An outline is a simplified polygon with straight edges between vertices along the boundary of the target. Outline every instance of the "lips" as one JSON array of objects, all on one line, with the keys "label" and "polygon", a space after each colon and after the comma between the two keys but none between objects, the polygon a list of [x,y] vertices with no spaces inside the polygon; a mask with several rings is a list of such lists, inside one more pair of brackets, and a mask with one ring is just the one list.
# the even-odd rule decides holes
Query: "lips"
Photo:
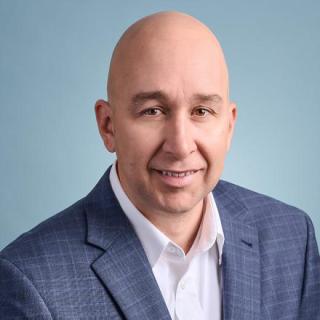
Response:
[{"label": "lips", "polygon": [[199,170],[192,170],[178,171],[162,170],[156,170],[164,176],[181,177],[185,177],[193,174]]},{"label": "lips", "polygon": [[196,174],[199,170],[192,169],[190,170],[183,170],[179,171],[171,170],[162,170],[154,169],[154,170],[157,174],[157,177],[161,178],[160,179],[161,183],[168,187],[179,188],[186,187],[190,185],[195,181],[197,174]]}]

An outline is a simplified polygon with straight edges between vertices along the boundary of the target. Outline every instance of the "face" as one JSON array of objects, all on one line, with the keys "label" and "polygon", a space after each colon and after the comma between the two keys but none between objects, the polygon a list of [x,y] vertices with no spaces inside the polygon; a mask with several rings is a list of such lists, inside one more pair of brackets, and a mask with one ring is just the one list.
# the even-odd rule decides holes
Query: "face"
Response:
[{"label": "face", "polygon": [[228,103],[228,99],[226,75],[220,55],[211,43],[191,47],[189,42],[176,45],[161,46],[155,41],[136,56],[129,57],[126,65],[121,67],[119,73],[124,75],[117,80],[115,97],[108,102],[98,101],[96,105],[96,111],[100,132],[109,151],[117,153],[117,169],[121,184],[130,199],[141,212],[148,216],[155,214],[183,214],[200,208],[205,197],[215,186],[222,172],[226,154],[229,148],[236,116],[236,106]]}]

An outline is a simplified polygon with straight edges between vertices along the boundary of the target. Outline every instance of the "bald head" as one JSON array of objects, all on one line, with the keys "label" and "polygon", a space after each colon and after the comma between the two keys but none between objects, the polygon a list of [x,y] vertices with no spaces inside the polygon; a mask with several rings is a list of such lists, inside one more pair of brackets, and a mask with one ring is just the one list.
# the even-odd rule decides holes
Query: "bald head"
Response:
[{"label": "bald head", "polygon": [[140,72],[145,74],[149,72],[160,72],[164,73],[187,67],[191,65],[197,65],[203,59],[211,60],[208,65],[212,72],[218,72],[221,83],[225,86],[225,96],[228,100],[228,72],[223,53],[220,44],[212,32],[202,23],[193,17],[183,13],[175,12],[161,12],[143,18],[137,21],[126,30],[115,47],[110,64],[107,89],[109,102],[115,101],[122,96],[128,83],[137,79],[132,76]]},{"label": "bald head", "polygon": [[[216,38],[208,28],[193,17],[178,12],[162,12],[143,18],[128,28],[119,41],[114,51],[111,62],[108,83],[108,101],[98,100],[95,107],[99,131],[108,150],[116,153],[119,179],[127,195],[140,211],[155,225],[161,220],[164,227],[170,225],[165,218],[174,215],[201,216],[203,200],[216,184],[222,172],[225,156],[230,146],[236,115],[236,106],[228,100],[228,78],[226,66],[221,48]],[[179,180],[164,174],[163,171],[184,172],[192,173]]]}]

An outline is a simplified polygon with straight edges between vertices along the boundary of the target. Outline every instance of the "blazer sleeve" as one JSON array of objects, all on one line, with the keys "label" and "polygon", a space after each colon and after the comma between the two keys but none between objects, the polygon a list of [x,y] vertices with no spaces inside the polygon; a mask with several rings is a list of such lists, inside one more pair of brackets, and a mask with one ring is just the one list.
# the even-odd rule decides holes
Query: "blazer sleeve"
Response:
[{"label": "blazer sleeve", "polygon": [[1,257],[0,260],[0,319],[4,320],[15,319],[41,319],[46,320],[53,319],[47,307],[42,298],[30,280],[12,263],[6,259]]},{"label": "blazer sleeve", "polygon": [[306,215],[308,233],[306,246],[305,257],[305,265],[303,283],[302,294],[301,299],[299,320],[300,319],[320,320],[320,259],[319,252],[315,236],[315,231],[311,219]]}]

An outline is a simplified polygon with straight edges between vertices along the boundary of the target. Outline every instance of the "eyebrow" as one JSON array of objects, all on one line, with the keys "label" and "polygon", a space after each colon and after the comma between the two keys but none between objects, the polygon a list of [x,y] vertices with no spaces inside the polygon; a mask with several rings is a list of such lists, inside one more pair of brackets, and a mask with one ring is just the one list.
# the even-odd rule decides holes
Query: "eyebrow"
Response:
[{"label": "eyebrow", "polygon": [[150,100],[168,100],[168,96],[162,91],[152,91],[148,92],[140,92],[136,94],[132,97],[132,102],[134,105],[139,104],[145,101]]},{"label": "eyebrow", "polygon": [[199,102],[211,102],[217,104],[218,104],[223,102],[223,98],[220,95],[216,94],[194,94],[191,99],[194,101]]},{"label": "eyebrow", "polygon": [[[148,100],[153,100],[166,101],[170,100],[167,94],[160,90],[155,91],[145,92],[140,92],[136,94],[132,97],[132,103],[135,105],[140,104]],[[201,102],[211,102],[217,104],[222,103],[223,101],[222,97],[220,95],[216,94],[205,94],[197,93],[199,94],[194,94],[191,98],[191,100],[198,103]]]}]

